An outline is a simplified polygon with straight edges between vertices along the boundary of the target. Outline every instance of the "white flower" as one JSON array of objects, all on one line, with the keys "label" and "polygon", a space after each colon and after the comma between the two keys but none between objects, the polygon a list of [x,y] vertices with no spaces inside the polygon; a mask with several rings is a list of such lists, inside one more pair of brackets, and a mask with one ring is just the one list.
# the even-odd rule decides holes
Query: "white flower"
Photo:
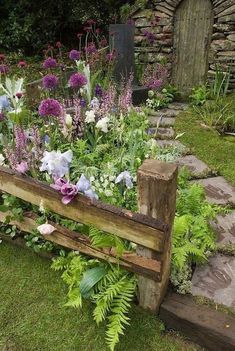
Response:
[{"label": "white flower", "polygon": [[113,194],[112,190],[105,190],[105,192],[104,192],[107,197],[109,197],[113,195]]},{"label": "white flower", "polygon": [[4,164],[5,159],[3,155],[1,153],[0,156],[0,166],[3,166]]},{"label": "white flower", "polygon": [[86,123],[90,123],[95,122],[95,114],[93,110],[89,110],[91,111],[86,111],[85,116],[86,116],[85,121]]},{"label": "white flower", "polygon": [[37,229],[41,235],[49,235],[53,233],[56,229],[55,227],[47,223],[43,224],[37,227]]},{"label": "white flower", "polygon": [[127,171],[125,171],[121,173],[117,176],[115,183],[117,184],[118,183],[124,182],[127,188],[130,189],[133,187],[132,179],[133,179],[129,172]]},{"label": "white flower", "polygon": [[40,171],[47,171],[49,175],[51,175],[57,179],[60,178],[64,177],[65,175],[69,173],[69,167],[72,160],[73,154],[71,150],[69,150],[63,153],[60,152],[62,151],[54,151],[54,150],[50,152],[45,151],[43,155],[44,156],[41,161],[42,162],[42,166],[40,167]]},{"label": "white flower", "polygon": [[71,128],[73,120],[71,115],[70,114],[66,114],[65,119],[65,123],[68,128]]},{"label": "white flower", "polygon": [[102,132],[107,133],[108,131],[108,123],[110,119],[107,117],[105,117],[103,118],[97,122],[96,127],[97,128],[101,130]]}]

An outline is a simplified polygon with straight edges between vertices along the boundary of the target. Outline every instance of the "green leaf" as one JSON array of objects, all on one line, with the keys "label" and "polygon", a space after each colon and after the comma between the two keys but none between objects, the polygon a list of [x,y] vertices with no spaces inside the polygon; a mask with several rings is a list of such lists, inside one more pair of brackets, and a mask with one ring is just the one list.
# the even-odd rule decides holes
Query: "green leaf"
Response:
[{"label": "green leaf", "polygon": [[107,273],[105,268],[101,266],[97,267],[87,270],[84,274],[80,284],[80,290],[81,294],[84,298],[88,298],[91,296],[93,289],[93,288],[106,274]]},{"label": "green leaf", "polygon": [[4,205],[0,205],[0,211],[4,213],[8,211],[9,207],[8,209],[8,206]]}]

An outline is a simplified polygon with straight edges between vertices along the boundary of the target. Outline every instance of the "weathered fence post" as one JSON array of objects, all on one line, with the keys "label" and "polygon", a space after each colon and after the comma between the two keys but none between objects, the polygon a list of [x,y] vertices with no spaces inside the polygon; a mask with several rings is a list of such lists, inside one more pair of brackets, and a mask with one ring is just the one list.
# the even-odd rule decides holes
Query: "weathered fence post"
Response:
[{"label": "weathered fence post", "polygon": [[149,258],[160,260],[162,263],[162,278],[160,282],[156,282],[148,278],[140,276],[138,284],[139,292],[139,302],[140,306],[153,312],[157,312],[166,292],[169,280],[170,273],[171,253],[171,236],[176,204],[177,178],[178,171],[177,166],[173,164],[160,162],[156,160],[146,160],[139,169],[137,178],[138,184],[138,207],[141,214],[147,215],[162,221],[163,222],[168,225],[164,247],[164,251],[160,254],[150,249],[137,246],[137,254]]}]

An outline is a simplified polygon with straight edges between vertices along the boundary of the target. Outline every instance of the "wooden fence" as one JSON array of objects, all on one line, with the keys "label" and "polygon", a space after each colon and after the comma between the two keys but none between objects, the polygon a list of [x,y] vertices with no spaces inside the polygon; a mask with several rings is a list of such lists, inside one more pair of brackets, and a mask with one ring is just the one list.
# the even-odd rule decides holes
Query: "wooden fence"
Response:
[{"label": "wooden fence", "polygon": [[[101,230],[137,244],[136,252],[124,252],[121,257],[117,257],[114,249],[99,249],[92,247],[89,237],[51,222],[56,229],[51,235],[44,236],[45,239],[67,248],[78,251],[86,255],[110,262],[119,264],[126,269],[138,274],[139,278],[138,291],[140,305],[145,308],[157,312],[164,297],[168,284],[170,272],[171,250],[171,234],[175,211],[177,180],[177,165],[164,163],[154,160],[146,160],[139,169],[137,177],[138,187],[138,203],[139,213],[135,213],[88,198],[80,194],[68,205],[62,204],[60,194],[48,185],[26,176],[20,175],[5,167],[0,167],[0,190],[15,196],[25,201],[38,206],[42,204],[47,209],[62,216],[83,224],[92,225]],[[35,214],[25,213],[23,222],[12,221],[22,232],[30,232],[38,227]],[[4,222],[7,213],[0,213],[0,221]]]}]

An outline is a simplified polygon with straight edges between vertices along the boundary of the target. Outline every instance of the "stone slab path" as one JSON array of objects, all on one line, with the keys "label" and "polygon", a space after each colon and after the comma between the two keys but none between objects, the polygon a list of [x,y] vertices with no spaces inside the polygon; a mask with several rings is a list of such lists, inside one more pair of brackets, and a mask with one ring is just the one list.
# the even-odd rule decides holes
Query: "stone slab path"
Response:
[{"label": "stone slab path", "polygon": [[[211,225],[217,235],[217,239],[218,247],[226,245],[234,245],[235,250],[235,209],[235,188],[231,185],[222,177],[215,174],[206,163],[200,160],[191,154],[190,150],[177,140],[174,139],[175,135],[173,127],[179,114],[187,109],[187,104],[177,103],[171,103],[168,108],[151,114],[149,118],[151,127],[148,133],[157,138],[158,147],[165,148],[172,146],[181,147],[183,156],[176,161],[180,167],[187,167],[194,182],[204,185],[207,201],[214,204],[231,207],[231,212],[223,216],[218,215]],[[192,294],[195,296],[203,296],[212,300],[216,303],[225,305],[231,308],[235,311],[235,257],[217,253],[217,254],[209,259],[208,264],[196,267],[192,279]]]}]

